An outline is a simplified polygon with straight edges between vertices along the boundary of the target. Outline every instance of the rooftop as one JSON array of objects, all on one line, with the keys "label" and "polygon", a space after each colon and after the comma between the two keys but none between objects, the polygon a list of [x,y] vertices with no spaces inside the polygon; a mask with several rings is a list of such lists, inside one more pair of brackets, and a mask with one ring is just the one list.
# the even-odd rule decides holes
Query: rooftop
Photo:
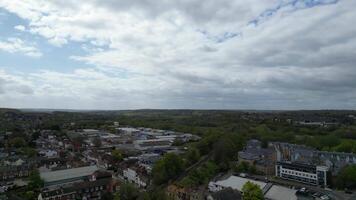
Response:
[{"label": "rooftop", "polygon": [[230,187],[239,191],[242,191],[242,189],[245,183],[246,183],[249,181],[252,183],[257,184],[262,190],[266,185],[266,183],[259,181],[249,179],[236,176],[230,176],[228,179],[220,181],[217,181],[216,184],[221,186],[225,188]]},{"label": "rooftop", "polygon": [[96,166],[87,166],[85,167],[76,168],[61,170],[56,171],[44,172],[40,173],[40,177],[46,182],[53,182],[57,181],[70,179],[87,176],[91,175],[93,173],[98,170],[98,167]]},{"label": "rooftop", "polygon": [[290,189],[289,188],[276,185],[273,185],[268,191],[265,195],[266,198],[276,200],[296,200],[298,199],[296,195],[296,190]]}]

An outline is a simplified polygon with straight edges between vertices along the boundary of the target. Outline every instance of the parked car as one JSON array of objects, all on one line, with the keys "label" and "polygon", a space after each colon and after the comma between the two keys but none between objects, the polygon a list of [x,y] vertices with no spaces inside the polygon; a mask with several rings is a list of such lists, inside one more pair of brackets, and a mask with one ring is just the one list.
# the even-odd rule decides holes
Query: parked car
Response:
[{"label": "parked car", "polygon": [[344,189],[345,193],[350,194],[354,193],[350,190],[346,188],[345,187],[345,191]]},{"label": "parked car", "polygon": [[330,197],[326,195],[324,195],[319,198],[322,200],[330,200]]}]

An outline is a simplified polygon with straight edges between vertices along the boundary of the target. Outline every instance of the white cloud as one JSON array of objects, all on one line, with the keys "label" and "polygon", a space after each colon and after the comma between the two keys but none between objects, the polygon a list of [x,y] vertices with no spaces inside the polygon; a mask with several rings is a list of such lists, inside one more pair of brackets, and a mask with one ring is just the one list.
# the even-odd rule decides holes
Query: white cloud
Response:
[{"label": "white cloud", "polygon": [[25,31],[26,30],[25,26],[21,25],[17,25],[13,28],[20,31]]},{"label": "white cloud", "polygon": [[5,51],[11,53],[19,53],[23,54],[27,56],[34,57],[41,57],[42,55],[42,53],[34,46],[33,45],[26,42],[19,38],[8,38],[7,40],[3,41],[0,40],[0,50]]},{"label": "white cloud", "polygon": [[[355,1],[340,0],[337,4],[332,0],[320,1],[322,5],[311,6],[302,0],[294,7],[290,0],[279,0],[265,1],[255,0],[247,1],[215,0],[201,1],[196,0],[184,1],[143,1],[139,0],[125,1],[103,1],[91,0],[83,2],[73,1],[59,1],[31,0],[23,2],[0,0],[0,6],[29,21],[27,28],[33,35],[40,35],[56,46],[71,45],[71,42],[82,42],[86,55],[71,55],[71,59],[90,64],[93,68],[79,69],[66,73],[47,70],[27,74],[29,81],[34,84],[34,98],[38,103],[55,102],[61,107],[78,108],[140,108],[144,107],[159,108],[349,108],[356,108],[355,98],[356,93],[355,88],[356,70],[354,66],[356,50],[356,29],[351,25],[356,18],[356,14],[353,9],[356,5]],[[259,23],[248,23],[256,19]],[[12,101],[20,103],[20,99]]]}]

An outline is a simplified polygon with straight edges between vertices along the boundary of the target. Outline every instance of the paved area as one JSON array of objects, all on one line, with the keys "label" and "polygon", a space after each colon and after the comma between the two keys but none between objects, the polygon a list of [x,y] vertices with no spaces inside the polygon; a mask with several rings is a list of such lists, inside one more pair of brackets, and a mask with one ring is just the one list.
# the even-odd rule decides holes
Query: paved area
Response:
[{"label": "paved area", "polygon": [[[334,200],[356,200],[356,194],[352,194],[352,195],[344,193],[343,191],[332,191],[326,190],[320,187],[308,185],[301,183],[285,180],[277,178],[268,178],[268,181],[272,182],[276,184],[283,185],[289,187],[300,188],[304,187],[308,189],[310,191],[328,195],[330,197]],[[250,177],[260,180],[262,180],[266,181],[266,177],[264,176],[258,176],[254,175]]]}]

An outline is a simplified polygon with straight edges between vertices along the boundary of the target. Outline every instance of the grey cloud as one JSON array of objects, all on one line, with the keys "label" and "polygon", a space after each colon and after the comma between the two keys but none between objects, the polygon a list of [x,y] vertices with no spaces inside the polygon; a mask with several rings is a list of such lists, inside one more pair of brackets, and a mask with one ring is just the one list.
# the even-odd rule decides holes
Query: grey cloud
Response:
[{"label": "grey cloud", "polygon": [[0,77],[0,94],[6,95],[7,94],[16,94],[30,95],[34,93],[33,89],[32,88],[28,86],[17,82],[13,80],[9,80]]},{"label": "grey cloud", "polygon": [[[92,0],[97,5],[115,11],[128,11],[132,12],[139,11],[136,14],[144,13],[146,17],[156,18],[168,13],[172,13],[177,12],[193,22],[200,23],[221,22],[225,23],[234,22],[241,20],[241,23],[246,24],[247,20],[251,20],[250,18],[255,17],[250,13],[258,14],[268,7],[265,5],[275,5],[276,1],[274,0],[267,3],[266,2],[254,1],[256,4],[238,1],[222,0],[217,1],[213,0],[207,0],[203,1],[197,0],[180,0],[176,1],[164,0],[160,1],[140,0],[123,1],[111,0],[104,1],[96,0]],[[254,10],[251,5],[260,5],[254,7]]]}]

